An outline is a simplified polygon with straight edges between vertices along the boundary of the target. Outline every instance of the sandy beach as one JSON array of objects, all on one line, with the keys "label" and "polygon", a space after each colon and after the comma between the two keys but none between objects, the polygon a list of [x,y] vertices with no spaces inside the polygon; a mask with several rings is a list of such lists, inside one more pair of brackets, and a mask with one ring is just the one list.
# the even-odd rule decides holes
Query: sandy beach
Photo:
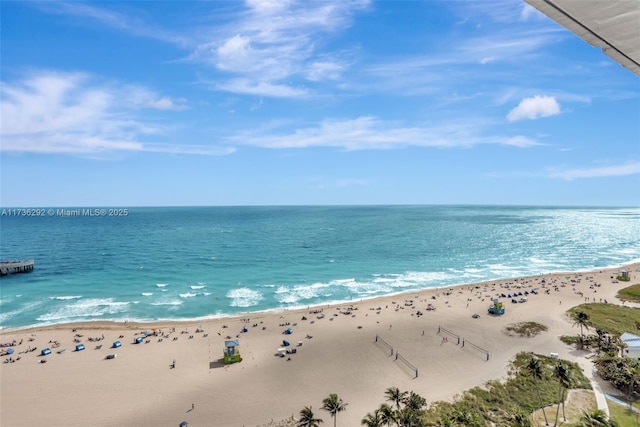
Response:
[{"label": "sandy beach", "polygon": [[[143,324],[98,322],[1,332],[0,343],[15,343],[12,354],[1,357],[15,362],[0,364],[0,426],[177,426],[186,419],[190,426],[258,426],[296,416],[304,406],[311,406],[319,417],[330,423],[330,414],[320,409],[322,399],[335,392],[349,405],[338,417],[338,425],[360,425],[361,418],[384,402],[384,390],[392,386],[414,391],[430,401],[450,399],[464,390],[506,376],[508,363],[517,352],[556,353],[572,361],[581,356],[557,339],[559,335],[579,333],[565,315],[566,310],[581,303],[593,301],[622,304],[614,295],[629,283],[612,280],[620,271],[629,270],[635,284],[640,270],[640,263],[610,269],[576,273],[563,273],[420,291],[339,305],[270,313],[256,313],[204,322]],[[531,320],[548,326],[548,331],[532,338],[511,337],[503,331],[508,324]],[[221,363],[225,338],[239,339],[243,362],[226,366]],[[521,292],[526,302],[512,303],[510,297],[502,298],[507,312],[499,317],[486,314],[493,297]],[[284,357],[275,356],[285,339],[296,352]],[[419,372],[398,359],[394,356],[399,354]],[[40,356],[42,348],[52,349],[48,356]],[[84,351],[74,351],[78,342],[85,345]],[[123,346],[111,348],[116,340]],[[394,357],[387,345],[393,346]]]}]

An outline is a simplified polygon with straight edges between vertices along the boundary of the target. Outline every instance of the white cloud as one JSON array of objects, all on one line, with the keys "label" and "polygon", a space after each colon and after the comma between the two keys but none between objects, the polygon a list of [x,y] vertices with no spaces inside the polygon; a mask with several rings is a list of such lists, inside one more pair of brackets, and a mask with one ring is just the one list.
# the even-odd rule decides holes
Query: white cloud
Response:
[{"label": "white cloud", "polygon": [[186,100],[182,98],[178,99],[173,99],[166,97],[159,98],[150,100],[147,105],[151,108],[155,108],[161,110],[166,110],[179,111],[184,110],[189,108]]},{"label": "white cloud", "polygon": [[554,97],[537,95],[530,98],[526,98],[521,101],[518,106],[510,111],[507,116],[507,120],[511,122],[526,119],[534,120],[543,117],[547,117],[560,114],[560,106]]},{"label": "white cloud", "polygon": [[517,136],[508,138],[504,141],[504,145],[509,145],[524,148],[538,145],[542,145],[536,141],[524,136]]},{"label": "white cloud", "polygon": [[252,10],[267,14],[274,14],[286,9],[286,8],[290,6],[291,2],[290,0],[246,0],[247,6]]},{"label": "white cloud", "polygon": [[553,171],[549,173],[549,176],[553,178],[559,178],[567,180],[571,180],[579,178],[594,178],[603,177],[622,176],[640,174],[640,162],[626,163],[628,164],[601,167],[595,168],[577,169],[573,169],[558,171]]},{"label": "white cloud", "polygon": [[241,94],[245,94],[269,97],[282,98],[291,98],[300,97],[306,95],[307,91],[303,89],[291,87],[283,84],[278,84],[262,81],[256,81],[249,79],[238,78],[214,85],[216,89]]},{"label": "white cloud", "polygon": [[[166,30],[149,25],[137,16],[133,16],[121,13],[86,2],[76,1],[62,1],[46,2],[29,2],[31,6],[50,14],[75,16],[95,21],[103,25],[138,36],[148,38],[159,40],[181,46],[189,45],[188,38]],[[84,21],[81,25],[85,25]]]},{"label": "white cloud", "polygon": [[186,146],[165,144],[145,144],[140,141],[140,137],[158,134],[161,128],[142,118],[140,114],[145,109],[177,110],[186,108],[186,101],[160,96],[147,88],[124,84],[98,83],[94,77],[83,73],[63,73],[51,71],[38,71],[17,82],[2,82],[0,89],[2,100],[0,104],[0,135],[2,139],[0,150],[7,152],[71,153],[91,153],[120,150],[125,151],[143,151],[221,154],[227,154],[226,150],[213,147]]},{"label": "white cloud", "polygon": [[530,5],[526,3],[522,5],[522,8],[520,16],[523,21],[528,21],[531,19],[538,19],[543,18],[546,16],[537,10],[537,9]]},{"label": "white cloud", "polygon": [[252,58],[255,54],[252,50],[250,44],[250,38],[236,35],[226,40],[215,50],[218,58],[217,65],[219,69],[230,71],[240,71],[252,67]]},{"label": "white cloud", "polygon": [[337,62],[325,61],[317,61],[309,64],[307,75],[307,79],[311,81],[332,80],[337,80],[340,76],[345,67],[344,65]]},{"label": "white cloud", "polygon": [[138,86],[124,85],[120,85],[120,89],[117,90],[121,93],[123,103],[132,107],[144,109],[147,108],[170,111],[180,111],[188,109],[189,107],[187,100],[183,98],[172,98],[165,96],[161,96],[146,88]]},{"label": "white cloud", "polygon": [[275,149],[321,147],[334,147],[348,150],[395,149],[411,146],[434,147],[469,147],[481,144],[496,144],[514,146],[524,148],[540,144],[523,136],[510,137],[500,136],[483,136],[483,125],[470,121],[466,123],[458,121],[431,126],[404,126],[399,123],[380,120],[372,116],[362,116],[354,119],[340,120],[324,120],[314,126],[300,128],[277,134],[273,126],[239,133],[229,139],[229,143]]},{"label": "white cloud", "polygon": [[366,7],[369,1],[326,1],[318,2],[264,1],[252,0],[245,3],[248,10],[224,27],[216,29],[216,33],[205,42],[198,44],[190,59],[211,65],[217,70],[232,74],[228,81],[219,83],[215,88],[231,92],[269,96],[290,96],[295,97],[309,93],[309,91],[291,90],[272,90],[291,86],[291,81],[296,79],[313,82],[337,79],[348,64],[335,57],[329,58],[319,50],[324,35],[341,30],[349,25],[353,13]]}]

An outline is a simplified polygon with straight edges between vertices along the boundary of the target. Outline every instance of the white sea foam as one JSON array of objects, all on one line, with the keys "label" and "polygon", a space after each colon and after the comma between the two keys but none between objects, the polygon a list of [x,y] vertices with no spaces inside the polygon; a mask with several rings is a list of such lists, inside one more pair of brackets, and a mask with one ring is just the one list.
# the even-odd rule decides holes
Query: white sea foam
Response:
[{"label": "white sea foam", "polygon": [[151,303],[151,305],[156,306],[177,306],[183,304],[183,302],[179,300],[172,300],[168,301],[163,301],[155,302]]},{"label": "white sea foam", "polygon": [[397,287],[397,279],[392,279],[389,281],[382,281],[374,279],[373,281],[367,282],[350,281],[343,284],[348,290],[350,294],[355,294],[355,296],[368,295],[373,295],[391,292],[396,285]]},{"label": "white sea foam", "polygon": [[80,295],[75,295],[73,296],[59,296],[49,297],[49,299],[56,300],[68,300],[79,299],[83,297]]},{"label": "white sea foam", "polygon": [[207,286],[203,285],[192,285],[189,287],[193,290],[196,290],[205,288]]},{"label": "white sea foam", "polygon": [[37,321],[48,322],[57,322],[93,318],[126,312],[130,303],[116,301],[112,298],[107,298],[101,299],[96,298],[92,299],[82,299],[72,303],[57,308],[53,311],[37,317]]},{"label": "white sea foam", "polygon": [[151,292],[142,292],[142,296],[151,296],[154,294]]},{"label": "white sea foam", "polygon": [[191,298],[197,296],[197,294],[195,293],[181,293],[178,295],[182,298]]},{"label": "white sea foam", "polygon": [[164,283],[163,283],[159,283],[155,285],[160,288],[163,288],[169,285]]},{"label": "white sea foam", "polygon": [[337,279],[332,281],[332,283],[337,284],[344,284],[355,283],[355,279],[353,278],[349,278],[347,279]]},{"label": "white sea foam", "polygon": [[617,251],[620,254],[627,255],[631,255],[638,254],[639,252],[639,250],[634,248],[622,248]]},{"label": "white sea foam", "polygon": [[518,267],[510,266],[503,264],[488,264],[488,268],[492,277],[497,278],[502,278],[519,277],[525,275],[522,270]]},{"label": "white sea foam", "polygon": [[287,304],[289,305],[297,303],[299,300],[297,296],[293,294],[289,294],[278,297],[278,301],[283,304]]},{"label": "white sea foam", "polygon": [[341,286],[341,281],[330,283],[323,283],[319,282],[308,285],[297,285],[290,288],[284,287],[278,291],[276,291],[276,298],[280,303],[289,305],[298,303],[303,300],[307,300],[322,297],[327,297],[331,295],[334,287]]},{"label": "white sea foam", "polygon": [[226,296],[231,299],[230,306],[235,307],[249,307],[257,305],[263,298],[263,296],[260,292],[247,288],[237,288],[229,291]]},{"label": "white sea foam", "polygon": [[0,324],[4,324],[14,317],[28,311],[36,309],[40,306],[43,305],[44,301],[39,300],[24,304],[18,309],[10,311],[6,311],[0,312]]}]

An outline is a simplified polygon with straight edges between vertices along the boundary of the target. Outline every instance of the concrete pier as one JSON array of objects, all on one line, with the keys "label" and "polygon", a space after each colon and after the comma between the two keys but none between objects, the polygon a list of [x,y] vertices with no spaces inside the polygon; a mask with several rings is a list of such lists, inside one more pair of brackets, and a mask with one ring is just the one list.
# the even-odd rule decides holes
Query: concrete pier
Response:
[{"label": "concrete pier", "polygon": [[34,268],[35,260],[23,260],[21,261],[0,261],[0,276],[5,276],[11,274],[24,273],[31,272]]}]

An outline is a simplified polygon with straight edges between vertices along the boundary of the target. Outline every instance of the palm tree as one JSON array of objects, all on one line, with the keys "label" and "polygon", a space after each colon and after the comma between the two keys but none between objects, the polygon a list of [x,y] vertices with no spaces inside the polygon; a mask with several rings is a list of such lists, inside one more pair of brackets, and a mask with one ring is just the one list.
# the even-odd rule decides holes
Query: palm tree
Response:
[{"label": "palm tree", "polygon": [[372,413],[368,413],[361,421],[361,425],[363,425],[367,427],[381,427],[384,425],[383,422],[383,418],[381,412],[377,409]]},{"label": "palm tree", "polygon": [[407,407],[400,409],[396,413],[396,421],[399,427],[412,427],[416,425],[418,421],[417,413]]},{"label": "palm tree", "polygon": [[311,407],[304,407],[300,412],[300,419],[297,424],[298,427],[318,427],[324,420],[317,418],[316,419]]},{"label": "palm tree", "polygon": [[559,384],[559,388],[557,409],[554,427],[556,427],[558,422],[558,418],[561,404],[563,405],[563,418],[565,422],[567,417],[564,415],[564,390],[569,387],[570,383],[569,373],[566,367],[560,361],[555,367],[554,371],[554,375],[558,380]]},{"label": "palm tree", "polygon": [[577,427],[617,427],[618,424],[614,421],[610,420],[605,413],[605,412],[599,409],[596,409],[591,412],[584,411],[578,424],[577,423]]},{"label": "palm tree", "polygon": [[580,328],[580,348],[583,348],[584,344],[584,340],[583,327],[588,330],[589,328],[588,322],[589,320],[589,316],[585,313],[581,311],[575,315],[574,320],[574,326],[579,324]]},{"label": "palm tree", "polygon": [[402,392],[397,388],[399,387],[389,387],[385,392],[385,397],[386,395],[388,401],[394,402],[396,406],[396,410],[400,410],[400,403],[402,403],[406,397],[407,396],[407,392]]},{"label": "palm tree", "polygon": [[459,409],[454,412],[450,417],[450,419],[453,423],[453,425],[457,426],[472,427],[481,426],[485,424],[479,419],[477,415],[472,412],[465,409]]},{"label": "palm tree", "polygon": [[381,418],[382,424],[389,426],[396,422],[396,413],[393,408],[389,405],[385,403],[380,405],[379,411]]},{"label": "palm tree", "polygon": [[412,391],[404,398],[403,403],[405,404],[406,408],[416,412],[420,411],[427,404],[426,399]]},{"label": "palm tree", "polygon": [[330,413],[334,420],[334,427],[336,427],[337,417],[337,413],[346,410],[347,403],[346,403],[334,393],[333,393],[323,400],[323,404],[322,409],[326,410]]},{"label": "palm tree", "polygon": [[531,421],[529,415],[523,412],[519,412],[512,416],[511,420],[512,422],[511,427],[531,427],[533,426]]},{"label": "palm tree", "polygon": [[[544,376],[543,375],[542,367],[538,359],[532,356],[527,365],[527,369],[536,380],[542,380]],[[545,421],[545,425],[547,426],[549,425],[545,410],[544,403],[543,405],[540,389],[540,384],[538,383],[537,391],[539,402],[541,406]]]}]

